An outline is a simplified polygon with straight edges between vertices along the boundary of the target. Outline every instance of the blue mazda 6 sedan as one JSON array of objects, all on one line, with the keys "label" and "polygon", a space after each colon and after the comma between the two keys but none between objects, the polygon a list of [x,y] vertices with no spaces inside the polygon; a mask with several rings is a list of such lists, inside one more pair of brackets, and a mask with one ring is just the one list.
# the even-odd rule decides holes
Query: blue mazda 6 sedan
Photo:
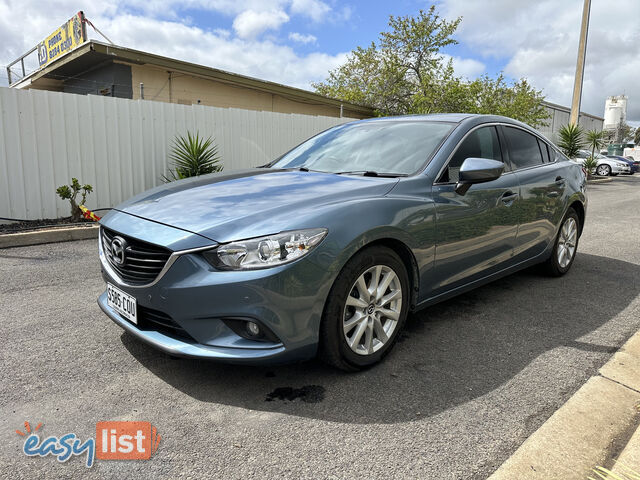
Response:
[{"label": "blue mazda 6 sedan", "polygon": [[370,119],[337,126],[313,137],[265,167],[202,176],[166,184],[143,193],[111,210],[100,222],[99,252],[106,289],[97,302],[112,320],[139,339],[170,354],[252,364],[278,363],[318,357],[339,368],[353,372],[378,362],[393,348],[409,313],[540,262],[554,277],[567,273],[573,262],[585,219],[586,172],[533,129],[514,120],[500,116],[445,114]]}]

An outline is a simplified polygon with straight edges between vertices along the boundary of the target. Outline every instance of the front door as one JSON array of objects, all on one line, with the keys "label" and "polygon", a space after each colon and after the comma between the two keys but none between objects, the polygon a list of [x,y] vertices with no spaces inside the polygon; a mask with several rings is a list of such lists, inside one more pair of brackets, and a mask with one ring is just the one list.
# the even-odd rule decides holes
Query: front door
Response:
[{"label": "front door", "polygon": [[499,179],[490,182],[472,185],[465,195],[458,195],[454,190],[460,167],[466,158],[475,157],[504,161],[495,125],[476,128],[463,139],[433,187],[433,196],[436,212],[436,243],[434,271],[431,277],[432,287],[431,296],[435,296],[508,267],[513,263],[514,248],[518,227],[517,207],[520,193],[517,177],[507,169]]}]

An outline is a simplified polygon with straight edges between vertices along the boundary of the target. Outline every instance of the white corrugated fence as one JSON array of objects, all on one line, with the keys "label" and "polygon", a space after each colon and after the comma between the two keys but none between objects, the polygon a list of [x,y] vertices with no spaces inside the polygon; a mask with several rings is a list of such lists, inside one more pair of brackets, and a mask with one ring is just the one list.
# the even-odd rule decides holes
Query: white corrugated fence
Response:
[{"label": "white corrugated fence", "polygon": [[166,103],[95,96],[87,96],[36,90],[19,90],[0,87],[0,217],[27,219],[55,218],[69,215],[69,203],[58,198],[55,191],[58,186],[70,183],[73,176],[95,188],[86,203],[89,208],[111,207],[136,194],[160,184],[162,174],[166,173],[168,152],[175,135],[198,131],[201,135],[214,137],[225,170],[253,167],[269,162],[307,138],[330,127],[352,119]]}]

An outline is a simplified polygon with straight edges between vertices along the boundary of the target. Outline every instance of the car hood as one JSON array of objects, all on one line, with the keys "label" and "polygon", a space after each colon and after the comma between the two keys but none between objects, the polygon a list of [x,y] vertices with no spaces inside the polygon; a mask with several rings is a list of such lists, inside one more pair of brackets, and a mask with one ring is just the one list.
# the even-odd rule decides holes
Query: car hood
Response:
[{"label": "car hood", "polygon": [[292,228],[313,227],[326,227],[326,225],[304,224],[313,219],[314,213],[331,204],[341,204],[350,200],[382,196],[389,192],[397,182],[398,178],[369,177],[260,168],[207,175],[169,183],[144,192],[119,205],[115,210],[201,235],[217,242],[223,242],[269,234]]}]

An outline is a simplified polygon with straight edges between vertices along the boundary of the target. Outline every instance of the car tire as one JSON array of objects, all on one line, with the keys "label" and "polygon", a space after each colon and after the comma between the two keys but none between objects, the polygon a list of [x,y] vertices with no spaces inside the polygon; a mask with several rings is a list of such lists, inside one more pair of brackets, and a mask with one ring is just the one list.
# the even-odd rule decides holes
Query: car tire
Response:
[{"label": "car tire", "polygon": [[572,265],[576,255],[577,251],[580,233],[580,220],[576,212],[573,208],[569,208],[563,220],[554,244],[554,248],[550,257],[545,263],[546,270],[549,275],[556,277],[562,276],[568,272]]},{"label": "car tire", "polygon": [[611,167],[608,165],[604,164],[597,166],[596,171],[597,175],[603,176],[607,176],[611,175]]},{"label": "car tire", "polygon": [[[381,246],[373,246],[360,251],[349,260],[337,277],[326,302],[321,323],[319,343],[319,358],[326,363],[345,371],[358,371],[376,364],[391,350],[405,324],[410,302],[410,283],[406,268],[399,256],[391,249]],[[384,288],[381,283],[389,283]]]}]

